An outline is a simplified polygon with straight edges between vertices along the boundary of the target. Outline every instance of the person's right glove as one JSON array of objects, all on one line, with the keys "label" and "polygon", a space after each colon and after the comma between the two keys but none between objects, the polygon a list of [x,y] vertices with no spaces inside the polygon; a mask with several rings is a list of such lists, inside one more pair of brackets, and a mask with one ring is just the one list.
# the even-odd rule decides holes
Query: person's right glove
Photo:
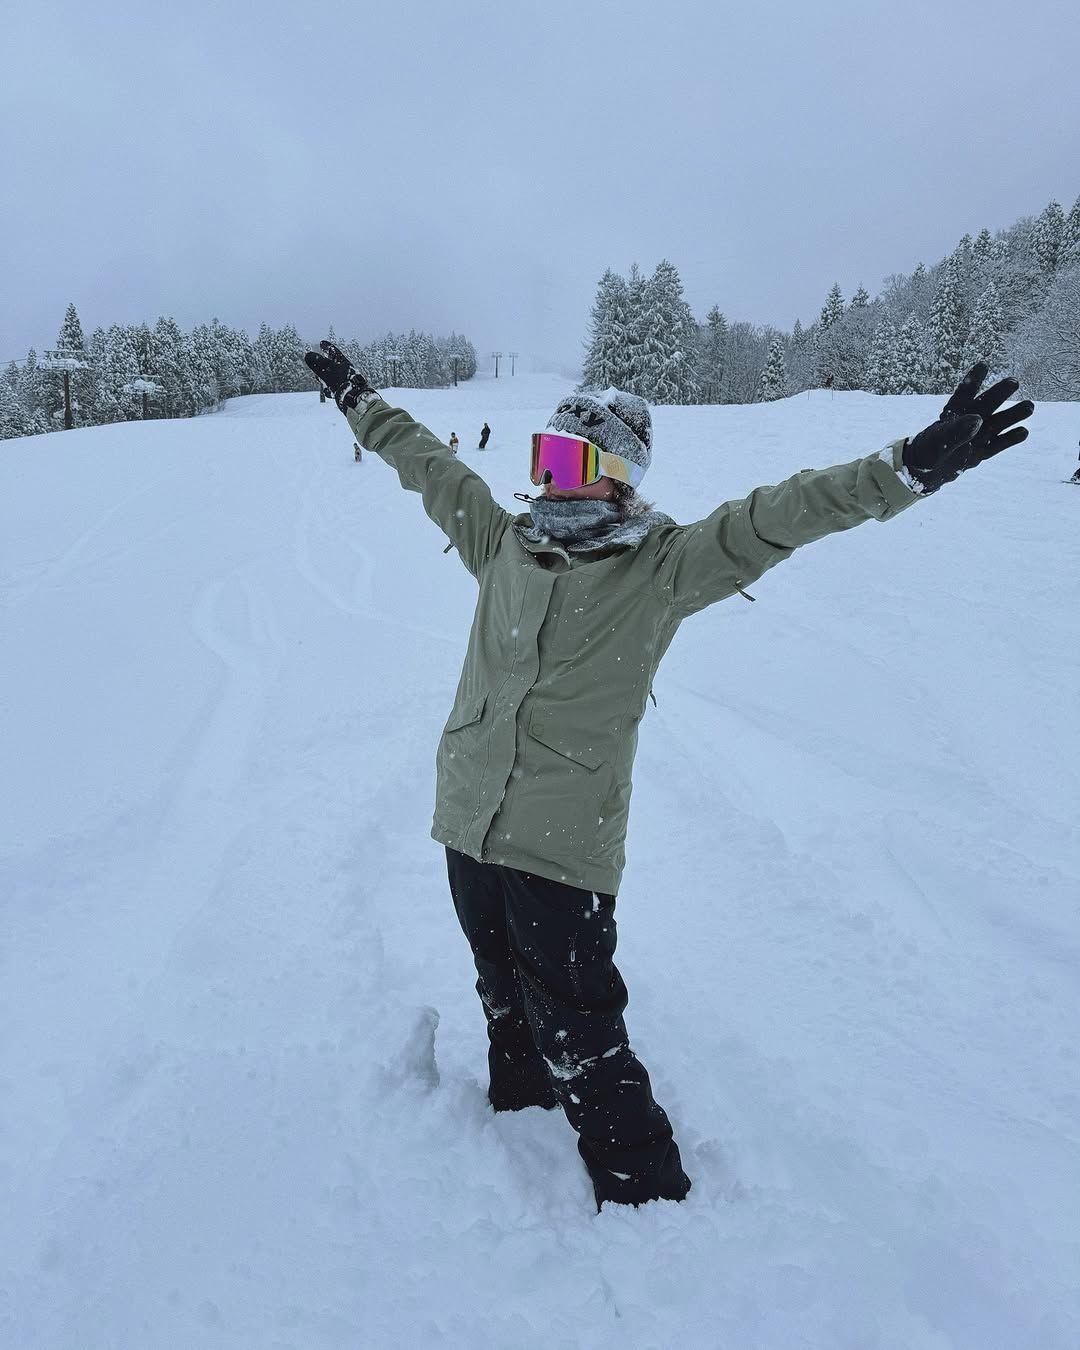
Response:
[{"label": "person's right glove", "polygon": [[348,357],[334,343],[324,339],[320,344],[321,352],[308,351],[303,359],[318,381],[334,399],[343,414],[356,407],[361,398],[375,393],[363,374],[353,367]]},{"label": "person's right glove", "polygon": [[1019,382],[1010,377],[1001,380],[980,395],[979,390],[988,372],[986,364],[978,363],[963,378],[943,409],[939,420],[905,443],[902,454],[903,464],[924,495],[931,493],[983,461],[1026,439],[1029,429],[1013,425],[1030,417],[1035,405],[1028,399],[998,412],[998,408],[1018,390]]}]

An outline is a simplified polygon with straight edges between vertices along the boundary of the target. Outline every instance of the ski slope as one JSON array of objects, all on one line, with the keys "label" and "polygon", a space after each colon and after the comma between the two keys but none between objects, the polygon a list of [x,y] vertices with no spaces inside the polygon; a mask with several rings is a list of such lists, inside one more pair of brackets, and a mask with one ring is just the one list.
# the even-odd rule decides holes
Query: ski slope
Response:
[{"label": "ski slope", "polygon": [[[433,1346],[489,1350],[721,1347],[732,1350],[1075,1350],[1080,1341],[1080,489],[1071,488],[1080,406],[1039,406],[1029,442],[901,516],[811,545],[738,597],[687,621],[661,669],[641,732],[619,934],[631,1037],[673,1122],[694,1187],[687,1202],[597,1213],[568,1125],[556,1112],[493,1116],[486,1104],[484,1023],[430,827],[436,741],[450,707],[471,616],[475,584],[395,475],[373,456],[356,465],[345,420],[313,395],[237,399],[211,418],[91,429],[0,444],[0,938],[0,1343],[15,1350],[350,1350]],[[941,399],[817,393],[758,407],[658,408],[649,496],[683,522],[799,469],[850,460],[933,420]],[[523,375],[396,397],[482,471],[503,504],[527,486],[527,446],[567,383]],[[488,452],[473,448],[485,417],[495,430]]]}]

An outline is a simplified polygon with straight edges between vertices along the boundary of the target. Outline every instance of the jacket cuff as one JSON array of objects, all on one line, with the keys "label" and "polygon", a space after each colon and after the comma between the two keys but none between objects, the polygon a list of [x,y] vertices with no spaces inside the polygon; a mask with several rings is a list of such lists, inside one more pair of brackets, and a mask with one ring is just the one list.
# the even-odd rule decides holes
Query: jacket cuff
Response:
[{"label": "jacket cuff", "polygon": [[377,445],[368,444],[371,419],[376,413],[390,408],[375,390],[359,398],[356,408],[345,409],[346,418],[355,438],[364,449],[377,450]]},{"label": "jacket cuff", "polygon": [[903,462],[903,451],[907,438],[901,438],[886,446],[876,458],[892,471],[892,475],[881,475],[881,486],[890,506],[898,510],[903,509],[924,492],[923,485],[909,473]]}]

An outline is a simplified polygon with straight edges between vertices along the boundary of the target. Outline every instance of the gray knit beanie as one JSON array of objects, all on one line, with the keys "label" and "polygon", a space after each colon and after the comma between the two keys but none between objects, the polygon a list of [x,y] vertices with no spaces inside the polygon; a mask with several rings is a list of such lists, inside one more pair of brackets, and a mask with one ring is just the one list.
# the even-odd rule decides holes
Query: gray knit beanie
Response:
[{"label": "gray knit beanie", "polygon": [[548,423],[548,428],[587,439],[600,448],[646,470],[651,462],[652,427],[649,406],[643,398],[612,388],[599,392],[574,394],[561,401]]}]

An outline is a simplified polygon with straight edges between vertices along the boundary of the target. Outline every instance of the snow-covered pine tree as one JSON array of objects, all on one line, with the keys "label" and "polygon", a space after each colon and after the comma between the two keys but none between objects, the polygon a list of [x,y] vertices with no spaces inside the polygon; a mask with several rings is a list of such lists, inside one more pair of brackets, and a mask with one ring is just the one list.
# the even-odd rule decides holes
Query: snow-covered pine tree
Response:
[{"label": "snow-covered pine tree", "polygon": [[127,332],[137,359],[139,374],[143,376],[153,376],[157,374],[154,364],[154,342],[152,330],[146,323],[127,325]]},{"label": "snow-covered pine tree", "polygon": [[867,372],[867,389],[875,394],[887,395],[899,392],[896,367],[897,329],[889,316],[885,314],[875,331],[869,354]]},{"label": "snow-covered pine tree", "polygon": [[834,355],[831,344],[828,340],[829,331],[843,319],[845,310],[842,294],[838,283],[834,283],[820,312],[816,327],[815,350],[817,383],[822,386],[836,381],[836,373],[832,366]]},{"label": "snow-covered pine tree", "polygon": [[448,377],[452,382],[453,374],[453,363],[455,356],[457,360],[458,379],[461,378],[462,359],[459,340],[456,333],[452,332],[448,337],[438,339],[444,366],[447,372]]},{"label": "snow-covered pine tree", "polygon": [[423,334],[411,329],[407,337],[403,339],[402,352],[404,360],[404,372],[402,377],[410,388],[423,387],[425,364],[424,339]]},{"label": "snow-covered pine tree", "polygon": [[627,350],[627,326],[629,298],[627,281],[608,268],[599,281],[591,312],[580,389],[624,388],[626,380]]},{"label": "snow-covered pine tree", "polygon": [[816,381],[816,346],[812,340],[815,330],[804,330],[800,320],[796,317],[786,355],[787,379],[787,388],[790,393],[796,393],[815,386]]},{"label": "snow-covered pine tree", "polygon": [[1053,199],[1044,209],[1036,220],[1032,240],[1033,251],[1043,274],[1051,274],[1056,269],[1063,239],[1065,224],[1065,218],[1061,205]]},{"label": "snow-covered pine tree", "polygon": [[255,380],[254,392],[264,393],[273,392],[272,375],[274,363],[274,335],[269,325],[262,322],[253,345],[253,361]]},{"label": "snow-covered pine tree", "polygon": [[655,353],[651,349],[650,316],[651,296],[647,281],[635,261],[631,266],[627,280],[626,315],[626,351],[621,388],[645,398],[650,397],[646,391],[651,388],[654,377]]},{"label": "snow-covered pine tree", "polygon": [[378,358],[379,342],[378,338],[365,346],[355,339],[345,341],[339,341],[339,345],[356,368],[360,370],[371,385],[377,389],[385,386],[387,382],[383,377],[382,368]]},{"label": "snow-covered pine tree", "polygon": [[894,321],[901,327],[902,321],[899,316],[913,313],[924,328],[929,326],[933,297],[933,282],[924,264],[920,261],[913,270],[904,300],[899,310],[893,310]]},{"label": "snow-covered pine tree", "polygon": [[913,313],[905,321],[898,333],[894,362],[894,378],[895,392],[901,394],[913,394],[934,391],[926,389],[926,364],[922,331],[917,317]]},{"label": "snow-covered pine tree", "polygon": [[931,385],[929,392],[948,393],[955,385],[962,371],[964,348],[967,336],[967,325],[961,289],[962,285],[958,260],[954,254],[946,263],[931,312],[931,368],[928,374]]},{"label": "snow-covered pine tree", "polygon": [[648,321],[645,344],[651,355],[651,393],[644,395],[651,402],[662,404],[683,404],[696,402],[697,328],[690,309],[684,298],[681,280],[673,264],[665,259],[658,264],[648,285]]},{"label": "snow-covered pine tree", "polygon": [[722,394],[727,338],[727,322],[722,312],[715,304],[709,311],[699,331],[697,380],[700,400],[705,403],[718,403],[722,401]]},{"label": "snow-covered pine tree", "polygon": [[133,419],[137,416],[141,404],[134,396],[124,391],[124,386],[138,377],[140,372],[137,353],[129,329],[119,325],[113,325],[108,329],[97,328],[91,336],[89,356],[95,381],[94,420],[98,425]]},{"label": "snow-covered pine tree", "polygon": [[75,306],[72,302],[67,308],[57,339],[57,348],[85,357],[86,347],[82,326]]},{"label": "snow-covered pine tree", "polygon": [[164,389],[164,400],[166,416],[175,417],[188,415],[193,406],[192,378],[186,338],[174,318],[162,315],[156,322],[153,331],[153,343],[152,358],[154,371],[158,376]]},{"label": "snow-covered pine tree", "polygon": [[191,397],[190,416],[218,407],[223,396],[217,378],[214,341],[209,325],[198,325],[193,329],[187,344],[188,357],[191,374]]},{"label": "snow-covered pine tree", "polygon": [[12,363],[5,372],[0,373],[0,440],[33,434],[33,423],[23,406],[19,394],[19,369]]},{"label": "snow-covered pine tree", "polygon": [[782,337],[778,334],[773,337],[769,347],[767,358],[760,377],[760,393],[763,401],[773,401],[784,397],[786,392],[786,372],[784,342]]},{"label": "snow-covered pine tree", "polygon": [[215,316],[210,325],[210,334],[212,343],[215,372],[220,393],[223,398],[230,398],[253,392],[255,382],[253,346],[247,334],[224,325]]},{"label": "snow-covered pine tree", "polygon": [[1005,362],[1004,323],[1000,301],[994,283],[990,281],[976,303],[970,330],[965,348],[962,365],[966,369],[981,361],[985,363],[992,375],[1001,371]]},{"label": "snow-covered pine tree", "polygon": [[843,315],[820,334],[817,358],[822,382],[831,375],[833,388],[847,390],[864,389],[867,383],[867,367],[877,315],[870,303],[863,305],[852,305]]},{"label": "snow-covered pine tree", "polygon": [[1034,241],[1037,222],[1028,216],[997,235],[994,239],[989,262],[982,271],[982,289],[991,279],[995,285],[1002,308],[1005,333],[1009,332],[1024,322],[1027,316],[1039,308],[1044,298],[1053,274],[1044,271],[1035,252]]},{"label": "snow-covered pine tree", "polygon": [[993,241],[988,229],[984,227],[975,238],[972,248],[972,256],[977,263],[982,264],[988,261],[992,255]]},{"label": "snow-covered pine tree", "polygon": [[275,357],[274,382],[277,389],[284,392],[308,392],[311,388],[311,373],[303,358],[308,345],[303,341],[294,325],[286,323],[275,335],[274,349]]},{"label": "snow-covered pine tree", "polygon": [[985,287],[986,279],[983,266],[976,253],[975,244],[970,234],[964,234],[951,257],[959,284],[959,296],[963,319],[963,326],[966,331],[969,326],[977,297]]},{"label": "snow-covered pine tree", "polygon": [[1008,338],[1008,366],[1021,381],[1025,392],[1038,399],[1080,400],[1080,324],[1076,321],[1080,310],[1080,260],[1060,267],[1053,277],[1040,310],[1029,316]]},{"label": "snow-covered pine tree", "polygon": [[1067,265],[1080,258],[1080,196],[1078,196],[1065,219],[1063,229],[1060,252],[1060,264]]},{"label": "snow-covered pine tree", "polygon": [[392,345],[389,356],[392,372],[396,372],[395,383],[398,387],[412,387],[412,381],[415,376],[409,342],[408,333],[392,334]]},{"label": "snow-covered pine tree", "polygon": [[863,309],[869,306],[870,302],[870,296],[863,286],[860,284],[853,296],[850,305],[850,309]]},{"label": "snow-covered pine tree", "polygon": [[423,334],[423,376],[425,388],[437,388],[444,387],[450,383],[450,375],[444,361],[442,348],[431,335]]},{"label": "snow-covered pine tree", "polygon": [[[92,421],[95,389],[95,380],[92,370],[88,368],[72,370],[68,375],[73,424],[77,426]],[[57,337],[56,348],[78,359],[90,361],[81,323],[75,306],[72,302],[67,308]],[[64,373],[58,370],[48,370],[43,387],[45,412],[57,426],[63,426],[64,406]]]},{"label": "snow-covered pine tree", "polygon": [[839,284],[834,282],[819,316],[819,326],[820,330],[826,330],[839,320],[844,314],[844,302]]},{"label": "snow-covered pine tree", "polygon": [[18,391],[21,405],[31,425],[30,434],[39,434],[56,429],[56,424],[52,419],[47,407],[48,397],[48,389],[46,379],[47,372],[40,366],[35,348],[30,348],[27,359],[19,374]]}]

